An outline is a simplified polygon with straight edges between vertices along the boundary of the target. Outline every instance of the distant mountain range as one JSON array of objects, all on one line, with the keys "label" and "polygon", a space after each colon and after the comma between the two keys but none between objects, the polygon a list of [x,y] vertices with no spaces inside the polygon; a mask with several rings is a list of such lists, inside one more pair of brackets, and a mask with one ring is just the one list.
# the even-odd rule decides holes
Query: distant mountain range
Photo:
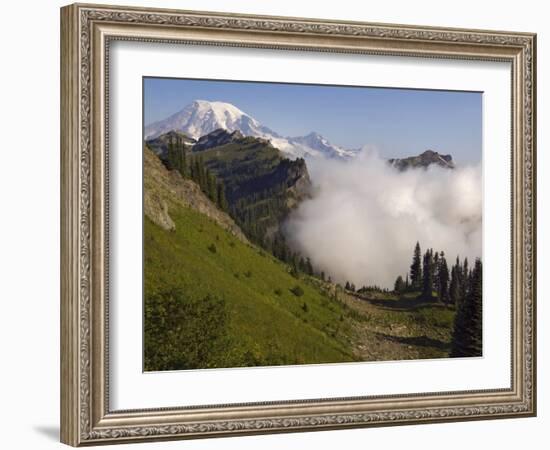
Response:
[{"label": "distant mountain range", "polygon": [[[339,159],[351,159],[358,155],[361,150],[348,150],[331,143],[319,133],[312,132],[305,136],[293,137],[285,137],[265,126],[257,120],[230,103],[214,101],[196,100],[178,112],[162,120],[146,126],[144,132],[145,142],[158,154],[164,157],[170,140],[176,137],[195,152],[228,144],[240,140],[244,137],[252,137],[263,143],[269,143],[289,159],[320,157]],[[427,150],[419,155],[402,158],[395,158],[387,160],[391,165],[401,171],[411,168],[426,168],[432,164],[445,168],[453,169],[455,165],[451,155],[441,154],[433,150]]]},{"label": "distant mountain range", "polygon": [[179,131],[198,141],[204,136],[217,130],[222,129],[232,132],[238,131],[244,136],[250,136],[270,141],[272,145],[291,158],[321,156],[331,158],[351,158],[357,154],[359,150],[349,150],[332,144],[325,138],[318,133],[312,132],[306,136],[292,137],[285,137],[265,126],[258,121],[235,106],[229,103],[200,100],[196,100],[178,112],[164,119],[146,126],[145,131],[145,140],[149,141],[171,131]]}]

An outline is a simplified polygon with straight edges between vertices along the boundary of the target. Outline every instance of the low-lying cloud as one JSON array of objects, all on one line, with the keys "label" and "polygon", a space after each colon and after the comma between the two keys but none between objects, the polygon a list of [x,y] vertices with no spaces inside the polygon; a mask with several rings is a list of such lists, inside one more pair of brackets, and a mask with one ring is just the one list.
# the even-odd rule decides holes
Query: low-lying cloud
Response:
[{"label": "low-lying cloud", "polygon": [[363,152],[362,156],[352,161],[308,161],[308,167],[315,187],[313,198],[302,203],[289,219],[285,227],[287,236],[292,246],[311,258],[317,270],[323,271],[339,282],[351,281],[358,286],[375,284],[391,288],[397,276],[408,272],[415,243],[419,241],[423,251],[427,248],[444,251],[450,265],[458,255],[472,259],[482,255],[482,176],[481,165],[456,168],[452,170],[431,166],[427,169],[412,169],[402,172],[396,170],[374,152]]}]

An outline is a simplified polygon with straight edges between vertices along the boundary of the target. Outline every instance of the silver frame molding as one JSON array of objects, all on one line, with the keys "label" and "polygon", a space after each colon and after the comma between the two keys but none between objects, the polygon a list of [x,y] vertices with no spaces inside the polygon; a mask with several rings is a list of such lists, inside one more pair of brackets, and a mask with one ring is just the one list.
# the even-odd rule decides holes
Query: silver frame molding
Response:
[{"label": "silver frame molding", "polygon": [[[157,440],[303,431],[532,416],[536,415],[536,157],[535,107],[536,103],[536,35],[529,33],[441,28],[234,14],[75,4],[61,8],[61,441],[74,446]],[[512,246],[512,324],[511,387],[507,389],[310,400],[148,410],[113,411],[109,408],[108,387],[108,188],[108,72],[109,44],[114,40],[128,40],[228,46],[458,59],[508,61],[512,68],[512,149],[512,206],[511,242]]]}]

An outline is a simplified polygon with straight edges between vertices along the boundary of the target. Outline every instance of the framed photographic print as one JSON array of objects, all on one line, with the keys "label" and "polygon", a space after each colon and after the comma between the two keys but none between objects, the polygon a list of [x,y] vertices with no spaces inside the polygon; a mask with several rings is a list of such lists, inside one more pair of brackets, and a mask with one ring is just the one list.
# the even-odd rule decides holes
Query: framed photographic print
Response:
[{"label": "framed photographic print", "polygon": [[457,29],[75,4],[61,9],[62,171],[61,440],[73,446],[83,445],[528,416],[536,415],[535,282],[536,271],[535,146],[536,35],[528,33]]}]

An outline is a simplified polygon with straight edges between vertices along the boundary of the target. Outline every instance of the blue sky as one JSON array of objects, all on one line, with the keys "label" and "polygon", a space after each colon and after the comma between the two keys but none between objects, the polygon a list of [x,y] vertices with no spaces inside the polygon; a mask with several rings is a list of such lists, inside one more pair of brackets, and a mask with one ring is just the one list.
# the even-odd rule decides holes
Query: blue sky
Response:
[{"label": "blue sky", "polygon": [[271,129],[285,136],[301,136],[315,130],[333,143],[348,148],[359,148],[365,145],[375,146],[384,157],[399,157],[417,154],[427,149],[451,154],[458,163],[475,163],[481,160],[482,136],[482,94],[478,92],[446,91],[381,88],[248,82],[178,79],[144,78],[144,123],[148,124],[165,118],[197,99],[228,102],[233,104]]}]

